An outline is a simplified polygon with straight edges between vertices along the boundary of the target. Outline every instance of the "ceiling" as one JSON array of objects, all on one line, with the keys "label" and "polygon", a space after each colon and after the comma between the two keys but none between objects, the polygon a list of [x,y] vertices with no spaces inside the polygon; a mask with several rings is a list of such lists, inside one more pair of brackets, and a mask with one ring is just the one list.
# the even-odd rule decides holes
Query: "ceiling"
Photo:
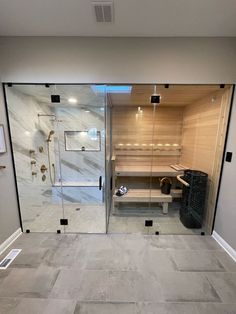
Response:
[{"label": "ceiling", "polygon": [[114,23],[96,23],[94,14],[90,0],[0,0],[0,36],[89,36],[148,37],[157,37],[186,36],[190,37],[211,36],[215,37],[224,36],[228,36],[232,37],[236,36],[236,0],[228,0],[224,1],[220,0],[114,0]]},{"label": "ceiling", "polygon": [[[165,85],[157,85],[156,92],[161,95],[161,101],[160,106],[185,106],[193,103],[198,100],[203,98],[211,94],[214,95],[215,92],[222,90],[219,85],[169,85],[169,88],[165,88]],[[154,85],[132,85],[132,93],[110,93],[109,95],[110,103],[114,106],[133,106],[150,106],[150,97],[154,92]]]}]

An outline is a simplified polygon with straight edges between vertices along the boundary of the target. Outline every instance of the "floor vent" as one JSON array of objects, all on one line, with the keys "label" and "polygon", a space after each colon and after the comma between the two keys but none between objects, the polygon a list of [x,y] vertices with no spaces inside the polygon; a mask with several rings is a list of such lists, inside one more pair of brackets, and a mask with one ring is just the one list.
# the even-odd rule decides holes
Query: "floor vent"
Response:
[{"label": "floor vent", "polygon": [[96,2],[92,2],[92,5],[94,10],[96,21],[96,22],[101,23],[109,23],[113,22],[113,2],[111,1],[105,1],[99,2],[101,1],[94,1]]},{"label": "floor vent", "polygon": [[14,249],[12,250],[11,250],[8,254],[0,263],[0,269],[6,269],[13,261],[22,250],[20,249]]}]

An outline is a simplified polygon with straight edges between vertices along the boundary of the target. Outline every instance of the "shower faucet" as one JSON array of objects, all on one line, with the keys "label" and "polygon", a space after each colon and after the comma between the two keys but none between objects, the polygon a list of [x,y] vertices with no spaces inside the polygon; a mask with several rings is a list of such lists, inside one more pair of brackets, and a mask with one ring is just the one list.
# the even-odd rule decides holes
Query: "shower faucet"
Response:
[{"label": "shower faucet", "polygon": [[43,173],[47,171],[48,170],[46,166],[43,164],[40,169],[41,173]]}]

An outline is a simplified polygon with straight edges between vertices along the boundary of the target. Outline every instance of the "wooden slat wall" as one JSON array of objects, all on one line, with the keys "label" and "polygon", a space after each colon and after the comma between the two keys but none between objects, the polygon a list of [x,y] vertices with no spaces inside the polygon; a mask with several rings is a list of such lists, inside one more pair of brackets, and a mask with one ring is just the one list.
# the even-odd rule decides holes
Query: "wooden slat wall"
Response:
[{"label": "wooden slat wall", "polygon": [[[199,169],[207,173],[211,176],[213,167],[213,163],[216,146],[216,138],[218,129],[222,99],[222,92],[217,92],[216,94],[208,96],[201,100],[188,106],[186,106],[183,115],[183,122],[182,145],[182,155],[180,159],[181,164],[187,165],[192,169]],[[214,96],[215,101],[211,102]]]},{"label": "wooden slat wall", "polygon": [[217,191],[219,180],[225,137],[231,97],[231,88],[226,88],[228,89],[220,91],[208,96],[201,100],[185,107],[183,115],[182,149],[182,154],[180,158],[180,163],[184,165],[188,166],[192,169],[200,170],[208,174],[208,186],[205,219],[204,221],[207,232],[211,232],[211,230],[214,214]]},{"label": "wooden slat wall", "polygon": [[[112,109],[112,123],[113,151],[115,146],[121,143],[124,144],[130,143],[131,144],[144,144],[148,145],[153,144],[181,144],[182,131],[183,107],[167,107],[165,108],[157,107],[154,115],[153,112],[153,107],[143,107],[143,113],[142,118],[136,119],[137,107],[132,106],[114,106]],[[119,156],[116,161],[118,164],[131,165],[135,163],[142,165],[149,165],[152,158],[151,156],[139,156],[138,151],[136,156]],[[180,157],[176,156],[155,156],[153,159],[155,165],[168,165],[174,163],[178,163]],[[153,127],[153,121],[154,123],[154,130]]]}]

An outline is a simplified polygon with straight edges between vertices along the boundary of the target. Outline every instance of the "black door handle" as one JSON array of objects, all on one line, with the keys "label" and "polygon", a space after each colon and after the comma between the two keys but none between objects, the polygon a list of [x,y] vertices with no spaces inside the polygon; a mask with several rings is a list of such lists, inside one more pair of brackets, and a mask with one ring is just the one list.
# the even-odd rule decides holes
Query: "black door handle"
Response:
[{"label": "black door handle", "polygon": [[100,176],[99,179],[99,190],[102,190],[102,176]]}]

